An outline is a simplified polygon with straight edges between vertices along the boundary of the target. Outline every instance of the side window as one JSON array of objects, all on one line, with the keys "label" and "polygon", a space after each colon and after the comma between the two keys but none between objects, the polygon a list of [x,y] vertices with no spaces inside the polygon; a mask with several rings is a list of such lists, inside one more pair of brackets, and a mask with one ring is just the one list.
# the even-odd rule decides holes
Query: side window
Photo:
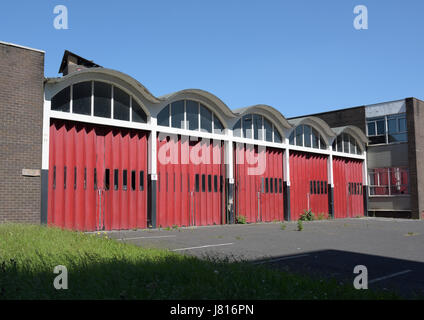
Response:
[{"label": "side window", "polygon": [[53,189],[56,189],[56,166],[54,166],[53,171]]},{"label": "side window", "polygon": [[131,172],[131,190],[134,191],[135,191],[136,187],[136,172],[137,171],[133,170]]},{"label": "side window", "polygon": [[105,190],[109,190],[110,188],[110,169],[106,169],[105,172]]},{"label": "side window", "polygon": [[278,193],[278,180],[276,177],[274,180],[275,185],[274,189],[275,193]]},{"label": "side window", "polygon": [[94,168],[94,190],[97,190],[97,170],[98,169]]},{"label": "side window", "polygon": [[118,190],[119,186],[119,181],[118,183],[119,177],[119,171],[118,169],[114,169],[114,190]]},{"label": "side window", "polygon": [[126,191],[127,189],[127,182],[128,172],[127,170],[123,170],[123,190]]},{"label": "side window", "polygon": [[270,178],[270,193],[273,193],[273,178]]},{"label": "side window", "polygon": [[268,193],[269,191],[269,183],[268,178],[265,178],[265,193]]},{"label": "side window", "polygon": [[196,174],[195,177],[195,191],[198,192],[199,192],[200,188],[199,183],[200,185],[200,179],[199,174]]},{"label": "side window", "polygon": [[313,194],[313,183],[314,182],[310,181],[310,194]]},{"label": "side window", "polygon": [[205,174],[202,174],[202,192],[205,192],[206,190],[206,178]]},{"label": "side window", "polygon": [[283,190],[282,180],[280,177],[279,182],[279,193],[281,194]]},{"label": "side window", "polygon": [[67,178],[66,180],[67,176],[67,168],[65,165],[64,170],[64,189],[66,189],[66,182]]},{"label": "side window", "polygon": [[74,167],[74,190],[76,190],[77,186],[77,167]]},{"label": "side window", "polygon": [[214,175],[214,192],[218,192],[218,176],[216,175]]}]

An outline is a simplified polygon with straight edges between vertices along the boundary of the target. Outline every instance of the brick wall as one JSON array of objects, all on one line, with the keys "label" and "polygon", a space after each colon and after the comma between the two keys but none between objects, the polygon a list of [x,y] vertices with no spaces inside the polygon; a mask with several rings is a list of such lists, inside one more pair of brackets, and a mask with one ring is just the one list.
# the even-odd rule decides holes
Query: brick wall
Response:
[{"label": "brick wall", "polygon": [[365,107],[357,107],[346,109],[337,110],[333,111],[308,115],[310,116],[314,116],[319,118],[323,120],[331,127],[340,127],[349,125],[353,125],[358,127],[364,132],[366,132],[365,125],[366,121],[365,120]]},{"label": "brick wall", "polygon": [[406,101],[408,135],[408,148],[410,188],[411,200],[412,218],[417,219],[424,219],[424,161],[422,161],[424,158],[424,102],[414,98],[408,98]]},{"label": "brick wall", "polygon": [[0,171],[0,223],[8,221],[40,223],[41,181],[40,177],[22,177],[22,169],[41,169],[43,87],[44,75],[44,53],[0,43]]}]

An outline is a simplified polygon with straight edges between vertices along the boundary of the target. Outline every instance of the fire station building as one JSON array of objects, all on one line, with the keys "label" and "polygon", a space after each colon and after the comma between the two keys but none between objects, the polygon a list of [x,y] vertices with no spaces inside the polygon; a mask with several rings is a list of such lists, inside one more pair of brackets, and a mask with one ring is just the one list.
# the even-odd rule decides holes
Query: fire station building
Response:
[{"label": "fire station building", "polygon": [[[59,72],[64,76],[57,78],[44,78],[44,52],[0,41],[0,102],[1,118],[0,177],[4,183],[0,187],[0,222],[15,221],[47,224],[70,229],[88,231],[177,226],[198,226],[236,223],[242,216],[248,223],[296,220],[307,210],[324,217],[341,218],[368,215],[370,194],[367,149],[369,139],[361,125],[326,120],[316,115],[287,119],[275,108],[267,105],[257,105],[233,110],[212,93],[197,89],[186,89],[160,97],[154,95],[135,79],[124,73],[104,67],[68,51],[64,53]],[[397,187],[412,191],[410,169],[395,173],[395,177],[408,183]],[[375,188],[374,174],[372,193],[381,192]]]}]

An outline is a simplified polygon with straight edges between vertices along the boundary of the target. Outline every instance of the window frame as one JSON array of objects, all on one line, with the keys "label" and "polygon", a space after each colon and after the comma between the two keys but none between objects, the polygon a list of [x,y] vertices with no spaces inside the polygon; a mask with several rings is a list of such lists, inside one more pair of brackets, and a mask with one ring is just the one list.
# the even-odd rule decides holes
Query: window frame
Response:
[{"label": "window frame", "polygon": [[[299,124],[299,125],[295,127],[289,137],[289,144],[295,146],[302,147],[310,149],[317,149],[326,150],[327,148],[327,143],[325,143],[325,138],[321,134],[314,126],[307,124]],[[309,139],[309,143],[307,143],[311,146],[307,146],[305,142],[305,127],[308,127],[309,135],[308,133]],[[296,132],[301,126],[301,129],[302,133],[298,135]],[[302,142],[300,143],[299,144],[297,140],[298,136],[302,138]],[[316,137],[317,142],[317,146],[314,146],[314,137]]]},{"label": "window frame", "polygon": [[[88,116],[100,119],[106,119],[122,121],[133,123],[140,123],[147,124],[149,117],[145,111],[141,102],[134,98],[134,95],[126,88],[109,81],[107,81],[96,79],[91,80],[86,80],[73,83],[61,90],[51,97],[50,102],[51,100],[50,110],[56,112],[62,112],[70,114],[74,114],[80,116]],[[94,114],[95,98],[95,82],[100,83],[111,86],[110,109],[110,116],[106,117]],[[90,113],[74,113],[74,87],[85,82],[89,82],[91,84],[90,93]],[[117,88],[127,95],[129,96],[129,116],[128,120],[124,120],[118,119],[114,117],[115,91],[116,87]],[[64,92],[69,87],[69,106],[68,110],[56,110],[52,108],[52,103],[56,96]],[[145,115],[141,118],[146,121],[133,121],[133,99],[140,108],[137,113],[142,113]]]},{"label": "window frame", "polygon": [[[366,121],[366,135],[371,138],[376,137],[383,137],[384,135],[385,142],[381,142],[373,143],[370,138],[370,145],[388,144],[407,143],[408,141],[408,129],[406,112],[399,113],[389,114],[383,116],[367,118]],[[389,135],[398,135],[401,134],[406,134],[406,140],[402,141],[395,141],[389,142]],[[393,133],[389,133],[389,120],[396,120],[396,127],[397,131]],[[377,121],[384,121],[384,133],[378,135],[377,128]],[[369,132],[369,124],[374,124],[375,134],[371,135]],[[400,130],[400,122],[398,121],[405,119],[405,130],[403,131]]]},{"label": "window frame", "polygon": [[[368,179],[369,183],[368,187],[368,195],[371,197],[385,197],[406,196],[410,196],[410,184],[409,167],[384,167],[382,168],[373,168],[368,170]],[[395,169],[400,175],[400,183],[392,183],[392,174]],[[405,193],[392,193],[392,187],[407,188]],[[382,184],[380,180],[380,172],[375,170],[382,170],[382,174],[386,175],[387,180],[387,184]],[[375,188],[382,188],[387,192],[383,194],[376,194]],[[402,183],[402,173],[407,173],[407,183]],[[378,175],[372,179],[371,180],[371,175]],[[370,183],[373,182],[373,184]],[[362,189],[362,183],[361,186]]]}]

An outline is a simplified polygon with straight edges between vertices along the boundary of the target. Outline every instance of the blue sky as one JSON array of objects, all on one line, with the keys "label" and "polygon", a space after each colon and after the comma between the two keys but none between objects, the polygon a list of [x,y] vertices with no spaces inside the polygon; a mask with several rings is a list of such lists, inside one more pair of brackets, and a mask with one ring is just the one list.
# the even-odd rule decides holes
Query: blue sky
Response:
[{"label": "blue sky", "polygon": [[[130,0],[113,1],[41,0],[13,0],[0,2],[0,40],[41,49],[46,52],[45,73],[46,77],[56,77],[64,50],[68,49],[103,66],[127,73],[142,83],[156,96],[187,88],[199,88],[213,93],[233,109],[261,103],[273,106],[287,117],[404,98],[413,96],[424,100],[424,1],[338,0],[305,1],[213,0],[134,1]],[[61,4],[68,8],[69,30],[57,30],[53,27],[54,7]],[[355,30],[353,26],[354,15],[353,8],[362,4],[368,7],[368,30]]]}]

